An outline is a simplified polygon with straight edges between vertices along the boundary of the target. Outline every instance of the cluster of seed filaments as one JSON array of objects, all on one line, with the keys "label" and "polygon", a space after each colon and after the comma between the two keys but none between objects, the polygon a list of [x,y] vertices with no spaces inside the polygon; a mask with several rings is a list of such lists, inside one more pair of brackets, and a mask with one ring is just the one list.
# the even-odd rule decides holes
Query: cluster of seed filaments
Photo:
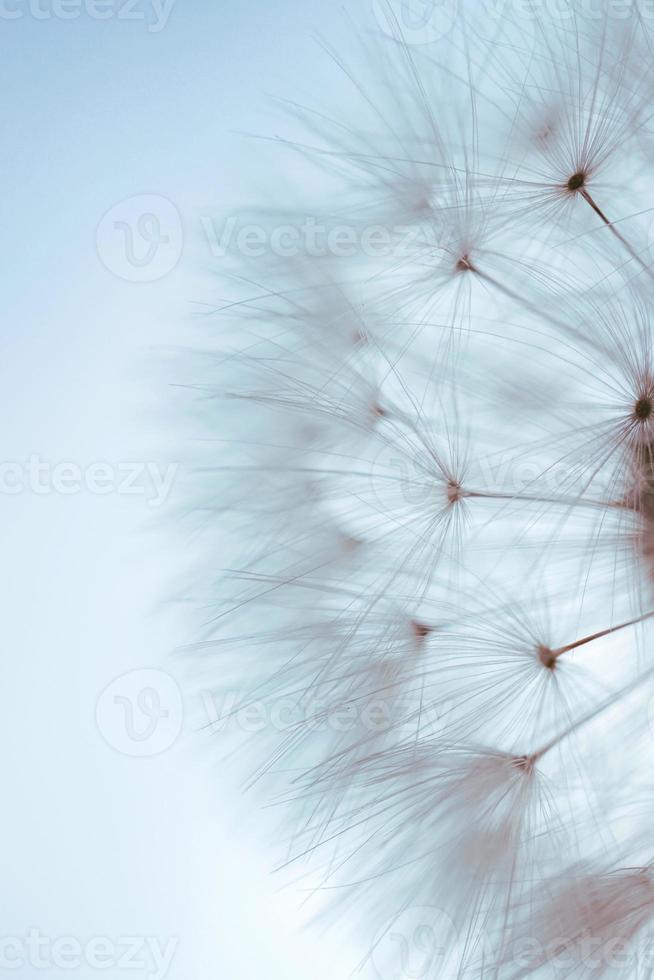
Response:
[{"label": "cluster of seed filaments", "polygon": [[585,173],[578,171],[570,177],[567,183],[567,187],[571,192],[575,192],[581,189],[585,183]]},{"label": "cluster of seed filaments", "polygon": [[639,397],[634,406],[634,414],[637,420],[641,422],[647,421],[651,416],[653,407],[652,398],[648,395],[644,395]]},{"label": "cluster of seed filaments", "polygon": [[463,254],[459,259],[456,264],[456,270],[459,272],[464,272],[475,271],[475,268],[468,254]]},{"label": "cluster of seed filaments", "polygon": [[556,664],[556,656],[555,652],[545,645],[540,645],[538,648],[538,657],[542,665],[548,669],[553,670]]},{"label": "cluster of seed filaments", "polygon": [[451,478],[447,483],[446,492],[448,503],[451,505],[458,503],[464,495],[463,489],[459,482]]}]

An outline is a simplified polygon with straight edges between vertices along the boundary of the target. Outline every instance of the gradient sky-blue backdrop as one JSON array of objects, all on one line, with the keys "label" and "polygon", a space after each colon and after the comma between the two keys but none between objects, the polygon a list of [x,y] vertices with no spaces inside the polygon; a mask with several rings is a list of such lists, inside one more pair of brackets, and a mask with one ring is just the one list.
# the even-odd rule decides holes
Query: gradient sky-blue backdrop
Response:
[{"label": "gradient sky-blue backdrop", "polygon": [[[151,34],[144,21],[35,19],[28,10],[17,20],[0,19],[0,83],[2,91],[2,209],[0,260],[2,267],[2,461],[24,460],[31,452],[51,461],[167,460],[171,452],[159,415],[166,388],[149,356],[160,347],[185,341],[194,303],[210,298],[200,249],[190,247],[174,272],[152,284],[133,284],[108,273],[96,255],[95,230],[103,214],[117,202],[138,193],[164,195],[179,208],[192,244],[198,212],[228,207],[248,196],[249,175],[257,173],[251,144],[234,134],[235,130],[271,131],[265,94],[310,93],[328,67],[311,36],[314,28],[335,36],[348,27],[336,3],[313,0],[244,0],[238,3],[177,0],[164,30]],[[180,940],[170,980],[334,978],[346,975],[314,937],[294,937],[295,900],[276,893],[255,812],[242,822],[191,730],[157,758],[132,759],[108,748],[97,730],[94,707],[100,692],[114,677],[134,668],[167,665],[171,650],[190,638],[184,612],[171,603],[178,569],[173,538],[140,497],[24,493],[0,498],[1,581],[3,600],[4,681],[0,688],[0,726],[4,746],[2,828],[2,936],[23,936],[31,926],[52,938],[139,935]],[[44,976],[27,965],[13,977]],[[127,974],[113,968],[102,975],[113,979]]]}]

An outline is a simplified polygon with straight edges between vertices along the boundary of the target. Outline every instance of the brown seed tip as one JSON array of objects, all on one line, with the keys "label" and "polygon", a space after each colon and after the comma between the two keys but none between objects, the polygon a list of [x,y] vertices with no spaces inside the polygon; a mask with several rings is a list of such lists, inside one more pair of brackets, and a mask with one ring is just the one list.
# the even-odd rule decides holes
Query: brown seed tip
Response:
[{"label": "brown seed tip", "polygon": [[474,267],[472,263],[468,254],[464,254],[456,263],[456,270],[460,272],[470,271],[474,271]]},{"label": "brown seed tip", "polygon": [[548,647],[544,645],[540,645],[538,648],[538,657],[542,665],[548,669],[553,670],[556,665],[556,657],[554,652]]},{"label": "brown seed tip", "polygon": [[449,480],[446,489],[448,502],[451,504],[457,503],[464,495],[462,486],[455,480]]},{"label": "brown seed tip", "polygon": [[418,640],[423,641],[432,631],[432,627],[421,622],[413,620],[411,623],[411,628],[414,635]]},{"label": "brown seed tip", "polygon": [[583,172],[577,172],[570,177],[567,183],[567,186],[569,190],[574,192],[580,190],[584,186],[585,182],[585,176]]},{"label": "brown seed tip", "polygon": [[640,421],[646,421],[651,416],[653,407],[652,400],[648,397],[645,396],[638,399],[634,407],[634,413],[636,418]]}]

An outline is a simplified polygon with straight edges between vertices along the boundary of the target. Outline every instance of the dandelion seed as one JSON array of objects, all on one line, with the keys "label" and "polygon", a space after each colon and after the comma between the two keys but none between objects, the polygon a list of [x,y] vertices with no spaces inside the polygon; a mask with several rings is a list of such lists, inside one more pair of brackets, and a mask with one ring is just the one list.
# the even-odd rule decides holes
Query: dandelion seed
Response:
[{"label": "dandelion seed", "polygon": [[[633,4],[619,27],[604,9],[597,25],[573,2],[559,19],[545,9],[518,20],[500,11],[462,10],[450,34],[434,45],[410,45],[389,5],[394,38],[364,40],[359,62],[324,46],[346,91],[331,108],[291,105],[292,133],[276,141],[317,190],[310,212],[347,225],[360,243],[353,254],[269,259],[238,271],[205,323],[219,325],[199,360],[205,375],[194,387],[209,421],[198,490],[212,583],[221,574],[218,600],[202,598],[205,633],[198,650],[216,693],[228,681],[240,694],[227,716],[263,704],[266,719],[283,703],[291,718],[281,727],[268,723],[243,741],[254,791],[283,807],[284,868],[299,876],[321,914],[352,926],[366,968],[384,941],[384,929],[415,907],[440,909],[451,923],[438,980],[541,976],[569,953],[562,975],[590,980],[621,975],[606,959],[592,965],[583,954],[586,938],[641,943],[651,927],[654,906],[649,835],[654,588],[654,266],[647,245],[651,204],[651,86],[646,69],[654,44],[644,11]],[[305,207],[275,199],[259,216],[267,228],[286,219],[300,226]],[[526,937],[541,943],[525,965],[515,950]],[[371,227],[381,230],[384,249],[369,248]],[[219,543],[206,527],[218,519],[226,525]],[[629,948],[627,973],[639,977],[640,963]]]}]

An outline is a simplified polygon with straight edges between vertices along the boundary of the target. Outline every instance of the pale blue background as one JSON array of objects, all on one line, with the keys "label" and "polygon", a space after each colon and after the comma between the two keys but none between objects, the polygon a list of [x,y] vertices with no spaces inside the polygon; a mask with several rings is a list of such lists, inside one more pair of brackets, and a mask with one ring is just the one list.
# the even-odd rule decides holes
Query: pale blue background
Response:
[{"label": "pale blue background", "polygon": [[[168,459],[172,453],[160,415],[167,393],[151,350],[187,340],[191,308],[209,295],[198,254],[187,254],[175,272],[154,284],[133,284],[110,275],[95,255],[94,231],[107,208],[136,193],[162,194],[176,203],[191,229],[197,211],[245,198],[248,172],[254,172],[251,146],[229,131],[270,129],[264,93],[310,92],[327,66],[311,37],[312,29],[346,30],[338,5],[316,0],[243,0],[237,3],[177,0],[165,30],[149,34],[145,22],[39,19],[0,20],[0,83],[2,94],[0,263],[2,270],[2,461],[22,460],[33,452],[53,461]],[[138,935],[180,940],[170,980],[344,978],[335,945],[329,961],[329,941],[294,934],[296,902],[265,875],[270,860],[259,834],[260,814],[236,821],[229,787],[224,787],[193,732],[185,731],[172,750],[152,759],[132,759],[109,749],[96,729],[95,705],[102,688],[123,671],[166,664],[175,646],[189,639],[184,611],[172,604],[178,571],[173,535],[140,497],[0,495],[3,681],[0,687],[0,727],[3,749],[0,933],[22,937],[31,926],[52,938]],[[94,976],[93,970],[39,972],[25,966],[10,976]],[[111,969],[100,975],[110,978],[148,975]]]}]

